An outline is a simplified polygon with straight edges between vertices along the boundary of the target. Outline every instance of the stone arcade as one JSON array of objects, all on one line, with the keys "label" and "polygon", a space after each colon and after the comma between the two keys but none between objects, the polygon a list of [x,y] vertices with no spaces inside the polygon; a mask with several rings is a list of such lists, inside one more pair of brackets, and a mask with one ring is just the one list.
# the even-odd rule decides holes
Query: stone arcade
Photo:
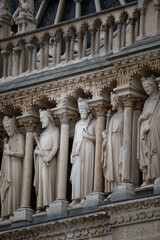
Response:
[{"label": "stone arcade", "polygon": [[160,102],[159,98],[160,84],[160,0],[121,0],[117,1],[95,0],[78,0],[60,1],[32,0],[26,1],[0,0],[0,149],[1,171],[1,207],[0,240],[38,239],[57,240],[81,239],[104,240],[160,240]]}]

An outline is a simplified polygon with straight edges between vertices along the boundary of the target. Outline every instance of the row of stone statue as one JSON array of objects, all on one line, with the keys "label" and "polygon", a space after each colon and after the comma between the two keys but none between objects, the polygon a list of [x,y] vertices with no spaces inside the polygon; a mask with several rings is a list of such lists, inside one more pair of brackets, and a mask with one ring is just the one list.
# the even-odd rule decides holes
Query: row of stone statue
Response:
[{"label": "row of stone statue", "polygon": [[[72,184],[72,201],[69,208],[71,208],[76,204],[84,204],[87,195],[93,191],[95,156],[96,124],[96,120],[92,115],[86,99],[78,98],[78,108],[81,118],[76,124],[75,129],[74,140],[71,155],[71,159],[72,167],[70,179]],[[138,125],[138,140],[137,157],[143,177],[143,185],[153,183],[157,177],[160,177],[160,106],[159,93],[154,75],[147,78],[142,78],[142,85],[145,91],[149,96],[144,105],[143,110],[139,118]],[[36,190],[37,200],[37,212],[46,210],[49,206],[56,198],[56,189],[57,155],[59,148],[59,129],[55,126],[51,111],[44,110],[40,112],[40,120],[44,129],[39,138],[36,134],[34,135],[37,145],[34,151],[34,164],[35,168],[34,185]],[[20,207],[21,193],[22,166],[25,153],[24,148],[24,137],[17,131],[15,118],[9,118],[6,116],[3,121],[4,128],[10,138],[4,140],[4,148],[1,172],[2,172],[1,183],[1,216],[6,219],[11,215]],[[101,160],[105,181],[105,193],[112,193],[114,186],[121,182],[122,168],[123,142],[124,110],[123,105],[116,93],[111,93],[112,115],[110,110],[107,114],[106,128],[102,133],[103,139]]]}]

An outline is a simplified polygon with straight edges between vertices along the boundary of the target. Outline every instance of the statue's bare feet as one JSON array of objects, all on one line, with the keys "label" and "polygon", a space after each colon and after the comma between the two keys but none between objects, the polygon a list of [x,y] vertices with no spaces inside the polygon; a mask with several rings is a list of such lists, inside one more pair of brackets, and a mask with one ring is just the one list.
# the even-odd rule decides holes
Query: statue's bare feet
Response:
[{"label": "statue's bare feet", "polygon": [[69,204],[69,208],[71,208],[76,205],[80,203],[80,200],[79,199],[75,199]]},{"label": "statue's bare feet", "polygon": [[85,203],[86,199],[84,198],[82,199],[81,200],[81,205],[83,205]]},{"label": "statue's bare feet", "polygon": [[43,210],[44,209],[41,208],[37,209],[36,214],[42,212]]}]

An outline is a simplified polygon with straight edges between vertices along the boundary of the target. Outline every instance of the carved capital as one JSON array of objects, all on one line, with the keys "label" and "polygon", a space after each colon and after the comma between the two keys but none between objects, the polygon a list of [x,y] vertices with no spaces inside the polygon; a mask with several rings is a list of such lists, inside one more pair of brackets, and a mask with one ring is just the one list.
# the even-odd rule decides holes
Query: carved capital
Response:
[{"label": "carved capital", "polygon": [[145,15],[146,8],[144,7],[143,6],[140,10],[140,15]]},{"label": "carved capital", "polygon": [[60,120],[61,125],[64,124],[68,124],[68,126],[70,122],[70,118],[68,113],[66,112],[63,113],[58,116]]},{"label": "carved capital", "polygon": [[34,49],[34,45],[30,43],[26,45],[26,46],[28,50],[28,51],[32,51]]},{"label": "carved capital", "polygon": [[18,47],[14,47],[13,50],[13,52],[17,55],[19,55],[20,54],[22,50]]},{"label": "carved capital", "polygon": [[92,99],[88,101],[88,103],[90,107],[90,108],[95,110],[96,114],[97,117],[104,116],[105,116],[105,113],[107,109],[108,106],[109,108],[109,99],[106,99],[102,97],[100,97],[96,99]]},{"label": "carved capital", "polygon": [[106,105],[102,104],[98,104],[98,105],[94,107],[95,113],[96,111],[96,115],[97,117],[101,116],[105,116],[106,109]]},{"label": "carved capital", "polygon": [[1,51],[1,53],[4,57],[8,57],[10,53],[9,51],[5,50],[3,51]]},{"label": "carved capital", "polygon": [[68,124],[68,126],[70,122],[73,117],[74,116],[78,115],[78,110],[74,108],[69,106],[64,106],[66,107],[57,107],[50,110],[55,114],[53,115],[56,115],[60,120],[61,124]]},{"label": "carved capital", "polygon": [[122,97],[122,102],[123,100],[124,107],[132,107],[133,109],[134,103],[132,96],[128,95],[129,96]]},{"label": "carved capital", "polygon": [[39,117],[35,115],[27,114],[29,115],[24,115],[17,117],[18,122],[19,120],[20,125],[25,127],[26,131],[27,132],[31,132],[35,131],[36,126],[39,124]]}]

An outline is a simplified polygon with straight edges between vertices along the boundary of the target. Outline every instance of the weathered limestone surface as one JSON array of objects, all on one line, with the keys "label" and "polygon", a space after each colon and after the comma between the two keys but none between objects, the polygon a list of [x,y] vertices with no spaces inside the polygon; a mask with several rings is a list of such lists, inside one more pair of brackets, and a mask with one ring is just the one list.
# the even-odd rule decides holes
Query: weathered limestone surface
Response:
[{"label": "weathered limestone surface", "polygon": [[[9,1],[0,1],[0,36],[9,38],[0,39],[0,161],[5,155],[14,154],[8,150],[8,144],[13,143],[13,138],[9,135],[9,142],[3,144],[5,133],[1,120],[6,116],[16,116],[17,122],[17,133],[25,138],[25,143],[15,151],[16,159],[21,163],[24,156],[21,181],[16,185],[22,194],[16,194],[15,199],[21,200],[15,211],[7,215],[8,219],[2,218],[0,224],[0,239],[37,239],[74,240],[78,239],[121,240],[160,240],[160,185],[159,174],[160,170],[159,159],[159,109],[154,106],[159,106],[160,74],[160,43],[159,39],[160,21],[160,0],[139,0],[128,4],[120,0],[122,7],[101,11],[102,7],[101,1],[94,1],[97,13],[81,17],[83,0],[75,0],[75,19],[66,22],[61,24],[66,0],[59,1],[55,24],[45,28],[28,31],[37,27],[33,16],[34,0],[24,1],[20,0],[18,9],[12,19],[18,24],[18,33],[10,37],[11,22],[12,18],[9,12]],[[115,92],[118,101],[114,103],[110,97],[110,92]],[[113,107],[116,112],[110,117],[106,118],[106,114]],[[11,205],[10,196],[6,195],[7,202]],[[24,147],[24,151],[19,157],[19,151]],[[35,182],[36,190],[33,185],[33,179],[39,180]],[[72,172],[72,187],[69,179]],[[3,170],[0,177],[3,183]],[[35,168],[33,169],[33,157],[35,161]],[[4,209],[2,204],[2,216],[6,217],[3,213]],[[48,1],[43,0],[41,7]],[[40,119],[42,126],[39,121],[39,111],[41,112]],[[104,128],[106,136],[102,138]],[[103,177],[103,170],[108,172]],[[121,125],[118,130],[113,127]],[[140,151],[141,158],[137,157]],[[13,175],[9,172],[9,178]],[[15,160],[12,155],[10,159]],[[112,139],[112,148],[110,145]],[[121,140],[117,141],[120,136]]]}]

